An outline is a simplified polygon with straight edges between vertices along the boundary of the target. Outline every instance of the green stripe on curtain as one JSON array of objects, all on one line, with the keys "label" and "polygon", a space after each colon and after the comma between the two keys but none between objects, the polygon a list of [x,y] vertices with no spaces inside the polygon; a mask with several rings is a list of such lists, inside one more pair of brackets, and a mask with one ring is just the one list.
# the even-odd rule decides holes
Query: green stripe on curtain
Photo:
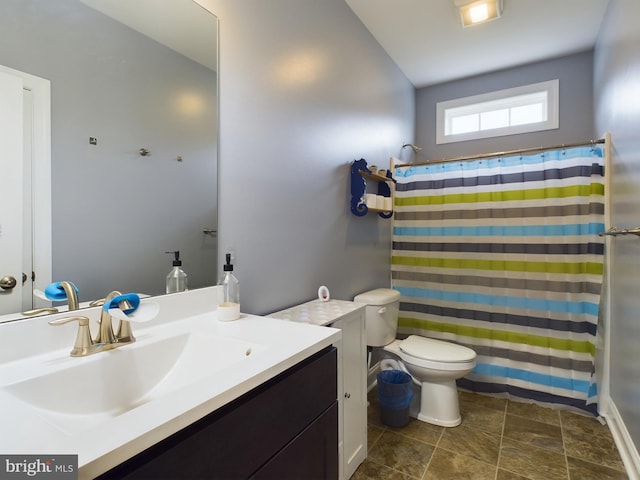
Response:
[{"label": "green stripe on curtain", "polygon": [[528,334],[510,331],[498,330],[475,327],[469,327],[414,318],[400,317],[398,326],[444,333],[452,333],[461,336],[479,339],[488,339],[517,344],[583,353],[588,353],[595,356],[595,346],[592,342],[586,341],[579,341]]},{"label": "green stripe on curtain", "polygon": [[408,197],[397,196],[395,200],[396,207],[421,205],[438,205],[462,203],[471,203],[505,201],[552,199],[596,195],[604,195],[604,184],[591,184],[589,185],[579,185],[567,187],[554,187],[525,190],[503,190],[495,192],[482,192],[462,194],[459,193],[451,194]]},{"label": "green stripe on curtain", "polygon": [[397,265],[458,269],[469,269],[499,271],[552,273],[558,274],[563,273],[573,274],[582,273],[597,275],[602,275],[603,271],[603,267],[602,263],[583,262],[539,262],[504,260],[493,260],[448,258],[408,257],[392,256],[392,264]]}]

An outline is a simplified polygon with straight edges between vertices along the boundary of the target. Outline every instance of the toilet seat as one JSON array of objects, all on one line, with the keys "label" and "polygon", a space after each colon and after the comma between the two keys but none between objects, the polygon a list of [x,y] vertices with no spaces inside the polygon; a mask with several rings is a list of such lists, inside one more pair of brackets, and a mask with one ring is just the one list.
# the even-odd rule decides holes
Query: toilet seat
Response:
[{"label": "toilet seat", "polygon": [[400,349],[408,355],[421,359],[445,363],[462,362],[470,362],[476,358],[476,353],[472,349],[456,344],[415,335],[411,335],[401,342]]},{"label": "toilet seat", "polygon": [[473,350],[463,346],[443,341],[412,335],[403,340],[397,340],[385,348],[387,350],[397,354],[403,361],[409,364],[434,370],[449,371],[455,371],[464,370],[475,364],[476,354]]}]

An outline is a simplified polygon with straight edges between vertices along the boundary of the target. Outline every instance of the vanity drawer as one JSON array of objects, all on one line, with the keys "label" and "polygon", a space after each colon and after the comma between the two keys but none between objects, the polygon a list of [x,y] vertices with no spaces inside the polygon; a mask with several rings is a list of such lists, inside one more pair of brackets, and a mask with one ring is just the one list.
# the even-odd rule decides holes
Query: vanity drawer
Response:
[{"label": "vanity drawer", "polygon": [[[318,462],[312,462],[305,473],[304,478],[338,478],[337,417],[334,413],[337,402],[337,356],[335,347],[328,347],[272,379],[101,476],[100,479],[216,479],[245,479],[254,475],[258,478],[270,478],[268,471],[278,472],[280,478],[287,464],[281,460],[314,447],[316,455],[323,456],[323,471],[317,472]],[[303,468],[298,461],[292,462],[292,468]],[[258,471],[265,463],[267,468],[264,473]],[[304,473],[296,469],[295,476]],[[283,455],[277,460],[280,451]]]},{"label": "vanity drawer", "polygon": [[336,479],[338,475],[338,458],[334,454],[338,449],[337,436],[332,434],[338,423],[338,403],[334,402],[332,406],[328,409],[291,442],[279,452],[252,476],[251,480],[285,480]]}]

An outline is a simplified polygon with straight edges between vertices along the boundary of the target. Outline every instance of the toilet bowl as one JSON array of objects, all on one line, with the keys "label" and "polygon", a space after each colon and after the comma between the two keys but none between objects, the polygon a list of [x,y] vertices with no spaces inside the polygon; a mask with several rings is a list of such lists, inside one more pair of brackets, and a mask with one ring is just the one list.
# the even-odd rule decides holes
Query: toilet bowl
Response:
[{"label": "toilet bowl", "polygon": [[461,424],[456,380],[470,373],[476,364],[476,354],[472,349],[449,342],[412,335],[403,340],[396,340],[400,293],[392,289],[381,288],[362,293],[354,298],[354,302],[366,304],[365,315],[365,325],[368,347],[382,347],[384,351],[393,354],[394,359],[383,359],[380,363],[381,369],[400,369],[410,374],[420,391],[418,408],[412,408],[409,413],[419,420],[445,427],[453,427]]},{"label": "toilet bowl", "polygon": [[396,340],[385,346],[384,350],[397,356],[399,360],[382,360],[381,369],[395,368],[403,370],[410,374],[416,383],[420,384],[420,401],[419,410],[415,415],[417,419],[433,424],[446,427],[453,427],[459,425],[461,421],[456,380],[463,377],[472,371],[476,363],[476,354],[472,349],[453,343],[412,335],[403,340]]}]

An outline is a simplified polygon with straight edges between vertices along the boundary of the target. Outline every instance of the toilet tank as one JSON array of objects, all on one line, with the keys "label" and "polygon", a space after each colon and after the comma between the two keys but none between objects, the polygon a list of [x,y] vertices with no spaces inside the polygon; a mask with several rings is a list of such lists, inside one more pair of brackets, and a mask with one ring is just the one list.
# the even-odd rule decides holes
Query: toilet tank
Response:
[{"label": "toilet tank", "polygon": [[400,293],[396,290],[384,288],[380,288],[358,294],[354,299],[355,303],[366,304],[365,311],[365,327],[368,346],[379,347],[385,346],[395,340],[396,336],[398,320]]}]

